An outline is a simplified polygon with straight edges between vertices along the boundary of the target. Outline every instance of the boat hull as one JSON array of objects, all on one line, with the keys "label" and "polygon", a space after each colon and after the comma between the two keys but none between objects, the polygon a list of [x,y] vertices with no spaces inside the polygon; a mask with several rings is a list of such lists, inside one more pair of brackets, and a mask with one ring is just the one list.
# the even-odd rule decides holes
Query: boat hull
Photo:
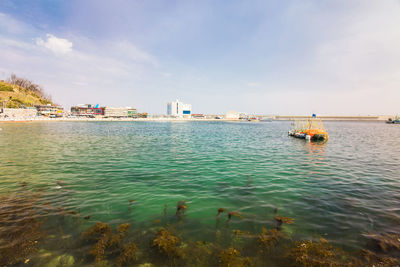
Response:
[{"label": "boat hull", "polygon": [[328,135],[326,134],[319,134],[309,135],[305,133],[290,131],[289,131],[288,135],[296,138],[309,140],[314,142],[327,141],[328,139]]}]

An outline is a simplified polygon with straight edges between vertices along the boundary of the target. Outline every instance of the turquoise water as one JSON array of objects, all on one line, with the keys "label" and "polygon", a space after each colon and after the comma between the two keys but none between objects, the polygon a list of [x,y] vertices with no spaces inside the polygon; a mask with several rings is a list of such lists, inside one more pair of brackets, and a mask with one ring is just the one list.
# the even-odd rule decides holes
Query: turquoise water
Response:
[{"label": "turquoise water", "polygon": [[[400,126],[375,122],[326,122],[325,126],[329,134],[329,141],[325,143],[312,143],[288,137],[287,132],[291,127],[290,122],[252,123],[248,122],[42,122],[37,123],[4,123],[0,125],[0,194],[7,194],[21,190],[21,184],[33,191],[42,191],[42,202],[48,202],[53,206],[79,213],[80,221],[63,220],[61,224],[72,229],[70,234],[74,237],[98,221],[107,222],[113,226],[128,222],[136,229],[149,229],[158,227],[154,222],[157,218],[174,224],[177,201],[185,201],[187,207],[182,228],[185,236],[194,240],[214,241],[216,229],[238,229],[258,233],[262,226],[269,228],[275,227],[274,209],[278,207],[278,214],[296,219],[294,224],[284,226],[283,231],[295,239],[308,239],[317,235],[348,251],[357,251],[366,245],[365,233],[400,233]],[[234,217],[228,225],[225,213],[216,221],[217,208],[241,212],[244,218]],[[50,217],[42,226],[50,230],[61,222],[52,217],[50,212],[45,215]],[[80,250],[79,246],[75,244],[66,250]],[[164,217],[164,204],[168,206]],[[57,181],[61,181],[61,189],[57,185]]]}]

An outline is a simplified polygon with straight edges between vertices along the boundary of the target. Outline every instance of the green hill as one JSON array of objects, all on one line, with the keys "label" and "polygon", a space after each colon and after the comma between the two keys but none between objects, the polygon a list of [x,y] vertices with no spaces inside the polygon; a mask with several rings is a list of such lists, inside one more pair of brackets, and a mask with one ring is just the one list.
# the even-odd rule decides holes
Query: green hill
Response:
[{"label": "green hill", "polygon": [[53,105],[52,101],[41,96],[41,92],[35,91],[28,89],[22,87],[18,85],[14,85],[0,80],[0,108],[2,108],[4,102],[6,108],[15,108],[28,107],[32,107],[36,105],[44,105],[49,104]]}]

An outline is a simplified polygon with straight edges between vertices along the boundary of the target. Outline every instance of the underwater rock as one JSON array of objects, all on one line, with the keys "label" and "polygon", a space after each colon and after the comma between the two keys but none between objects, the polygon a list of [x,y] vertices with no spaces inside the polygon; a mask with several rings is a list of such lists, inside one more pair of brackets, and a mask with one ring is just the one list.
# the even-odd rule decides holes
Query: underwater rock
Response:
[{"label": "underwater rock", "polygon": [[52,255],[52,253],[46,250],[42,249],[41,248],[38,252],[38,256],[41,258],[45,258],[53,256]]},{"label": "underwater rock", "polygon": [[70,267],[75,265],[75,260],[73,256],[72,255],[64,254],[54,258],[44,265],[44,267]]}]

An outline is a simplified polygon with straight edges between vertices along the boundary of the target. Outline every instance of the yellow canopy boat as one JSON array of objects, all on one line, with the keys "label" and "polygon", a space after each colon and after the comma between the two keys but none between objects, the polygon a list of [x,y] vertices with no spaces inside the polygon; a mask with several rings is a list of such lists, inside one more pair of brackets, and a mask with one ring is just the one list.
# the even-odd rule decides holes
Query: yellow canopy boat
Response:
[{"label": "yellow canopy boat", "polygon": [[321,120],[317,118],[313,117],[308,119],[304,119],[294,120],[294,129],[290,131],[289,132],[289,136],[294,136],[292,137],[300,138],[312,141],[324,141],[328,140],[328,135]]}]

